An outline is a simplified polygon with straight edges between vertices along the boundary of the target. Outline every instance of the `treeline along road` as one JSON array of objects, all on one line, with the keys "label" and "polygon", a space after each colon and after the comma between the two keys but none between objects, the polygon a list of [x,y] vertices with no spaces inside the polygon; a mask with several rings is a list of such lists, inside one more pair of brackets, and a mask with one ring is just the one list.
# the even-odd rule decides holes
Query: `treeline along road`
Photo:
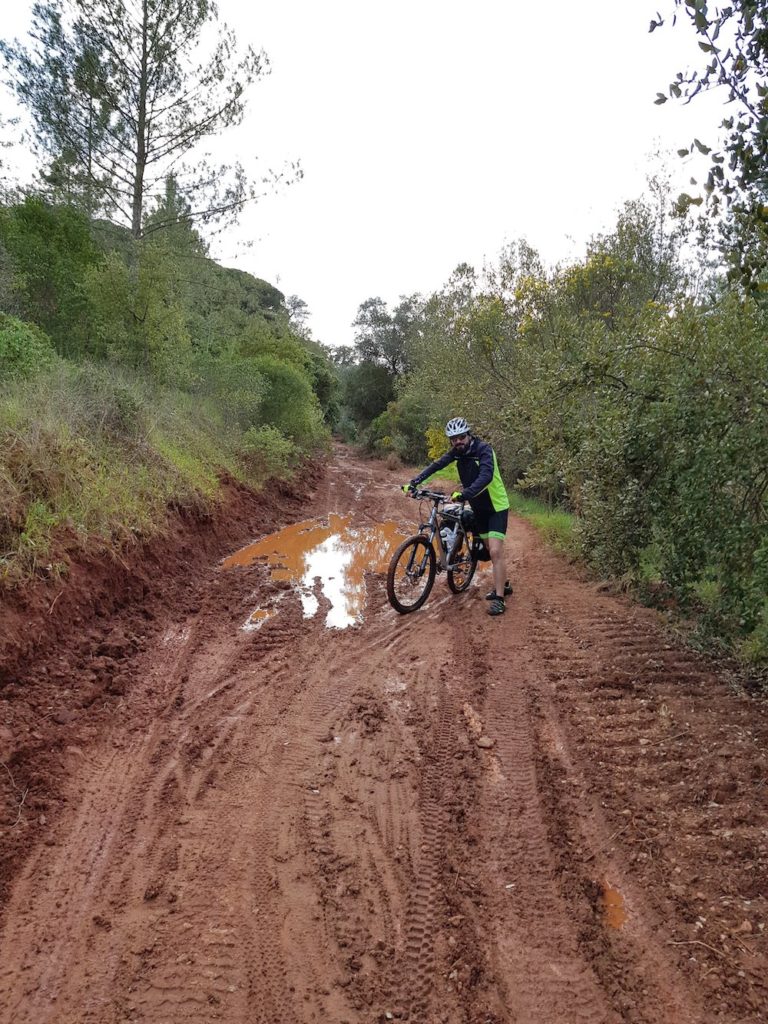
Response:
[{"label": "treeline along road", "polygon": [[[334,529],[364,541],[385,522],[412,533],[417,506],[397,491],[399,476],[377,461],[359,461],[342,450],[291,518],[308,521],[296,536],[316,535],[332,566],[310,578],[302,595],[288,579],[292,557],[286,551],[281,570],[262,557],[214,567],[188,600],[176,601],[141,629],[127,613],[103,620],[60,691],[67,708],[37,709],[56,735],[57,775],[45,780],[16,765],[5,787],[1,837],[6,853],[25,831],[24,854],[7,858],[0,948],[0,1020],[5,1024],[103,1024],[133,1020],[159,1024],[419,1021],[452,1024],[617,1024],[750,1024],[768,1018],[766,715],[764,705],[739,691],[721,671],[672,637],[659,616],[585,578],[543,546],[531,526],[514,519],[507,542],[515,593],[503,618],[487,617],[482,572],[466,594],[452,596],[441,577],[422,611],[399,617],[386,601],[380,551],[366,554],[361,590],[334,541]],[[121,684],[90,705],[80,697],[95,666],[120,673]],[[349,619],[329,627],[331,609],[355,591]],[[43,670],[63,667],[56,654],[15,687],[16,700]]]}]

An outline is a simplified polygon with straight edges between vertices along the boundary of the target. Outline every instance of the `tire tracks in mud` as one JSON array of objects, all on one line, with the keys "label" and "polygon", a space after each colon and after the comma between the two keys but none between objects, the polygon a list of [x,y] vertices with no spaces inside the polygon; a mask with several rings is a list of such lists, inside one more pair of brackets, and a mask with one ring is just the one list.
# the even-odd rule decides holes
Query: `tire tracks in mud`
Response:
[{"label": "tire tracks in mud", "polygon": [[[693,764],[711,771],[703,797],[716,796],[756,758],[746,726],[724,769],[697,745],[697,709],[721,685],[692,657],[669,645],[649,617],[585,586],[539,549],[526,528],[513,526],[509,542],[517,557],[516,591],[502,620],[487,619],[482,578],[467,595],[450,596],[441,577],[422,612],[399,618],[387,604],[381,579],[370,577],[365,623],[344,631],[324,629],[321,615],[305,620],[297,596],[281,594],[279,613],[254,632],[240,630],[257,595],[269,597],[271,585],[262,566],[218,574],[193,616],[170,626],[163,640],[143,656],[134,698],[125,696],[124,722],[101,742],[72,756],[67,808],[48,846],[39,846],[16,881],[0,938],[0,1022],[4,1024],[212,1023],[298,1024],[318,1020],[354,1024],[406,1019],[413,1024],[711,1024],[746,1024],[763,991],[752,964],[725,952],[743,972],[737,1011],[719,988],[706,1005],[696,986],[716,976],[704,954],[692,961],[688,924],[695,889],[706,881],[685,877],[693,861],[713,859],[711,803],[683,784]],[[348,512],[367,520],[392,503],[393,477],[376,463],[357,464],[347,455],[333,465],[306,513]],[[606,926],[601,900],[605,881],[621,891],[629,918],[621,930]],[[734,863],[745,843],[759,844],[764,821],[752,814],[730,836]],[[753,771],[754,787],[737,799],[759,803],[762,775]],[[713,950],[723,946],[708,923],[700,934]],[[750,878],[746,869],[732,879],[743,896]],[[411,515],[414,507],[400,497],[397,515]],[[752,910],[759,906],[759,881],[752,880]],[[667,790],[675,797],[659,809],[654,801]]]},{"label": "tire tracks in mud", "polygon": [[[567,731],[549,695],[537,661],[528,656],[529,645],[540,651],[545,645],[545,628],[522,617],[512,628],[507,680],[491,689],[485,712],[487,729],[498,741],[495,751],[504,785],[504,820],[489,838],[499,890],[505,890],[504,936],[499,936],[497,951],[502,961],[500,972],[507,980],[507,999],[518,1021],[554,1020],[616,1022],[623,1020],[653,1024],[662,1020],[693,1023],[707,1018],[698,997],[669,966],[670,955],[653,936],[651,907],[643,906],[624,867],[606,855],[614,836],[571,750]],[[603,895],[609,880],[611,888],[632,904],[632,921],[614,934],[604,919]],[[493,807],[489,802],[484,817],[491,822]],[[567,676],[575,663],[569,662],[562,668]]]},{"label": "tire tracks in mud", "polygon": [[[606,996],[580,948],[573,921],[559,889],[551,841],[536,768],[536,738],[531,705],[531,684],[525,664],[511,654],[508,662],[509,676],[490,690],[485,709],[485,727],[496,740],[494,751],[501,785],[490,783],[484,795],[484,816],[490,829],[486,840],[488,856],[499,891],[506,894],[502,929],[497,936],[498,971],[505,980],[506,1003],[513,1009],[515,1021],[566,1020],[577,1022],[614,1022],[618,1019],[610,1010]],[[512,631],[512,650],[522,642],[522,631],[517,623]]]},{"label": "tire tracks in mud", "polygon": [[448,822],[444,798],[444,791],[447,762],[455,744],[454,734],[458,718],[456,702],[441,679],[438,691],[438,708],[434,730],[430,737],[430,759],[424,770],[420,798],[421,841],[412,890],[410,894],[405,924],[406,943],[399,969],[399,988],[417,1019],[426,1013],[432,991],[436,960],[435,939],[440,913],[440,888]]},{"label": "tire tracks in mud", "polygon": [[[503,768],[517,761],[522,776],[524,822],[515,816],[514,856],[524,864],[526,846],[537,836],[538,871],[516,870],[511,889],[528,943],[544,923],[545,946],[526,968],[520,992],[525,1010],[514,1020],[597,1019],[644,1022],[754,1019],[729,1013],[727,998],[716,1009],[701,989],[723,990],[711,973],[728,955],[717,951],[726,937],[710,925],[706,943],[699,930],[706,921],[692,910],[694,889],[708,887],[697,873],[704,851],[691,849],[692,829],[713,856],[712,808],[697,799],[690,774],[704,767],[696,727],[684,722],[720,697],[740,712],[742,729],[754,707],[747,698],[735,699],[696,656],[675,646],[646,611],[597,595],[564,574],[552,556],[536,559],[536,577],[529,574],[523,558],[517,597],[522,602],[508,650],[493,655],[499,678],[507,664],[507,690],[492,688],[486,710],[489,731],[499,710],[499,752]],[[742,955],[725,977],[731,988],[740,987],[747,1013],[768,1007],[759,965]],[[582,983],[571,987],[570,1005],[540,971],[560,967],[557,957],[566,949]],[[611,927],[604,902],[607,893],[620,894],[625,920]],[[756,847],[765,835],[765,805],[745,830]],[[678,779],[684,800],[670,800],[670,780]],[[548,908],[559,925],[545,926]],[[553,898],[561,903],[559,912],[546,906]],[[708,770],[714,770],[718,757],[709,755]],[[749,743],[740,752],[749,765]],[[760,776],[752,789],[759,802]],[[528,879],[521,902],[520,879]],[[749,860],[742,864],[752,882]],[[519,1008],[513,992],[509,1005]]]}]

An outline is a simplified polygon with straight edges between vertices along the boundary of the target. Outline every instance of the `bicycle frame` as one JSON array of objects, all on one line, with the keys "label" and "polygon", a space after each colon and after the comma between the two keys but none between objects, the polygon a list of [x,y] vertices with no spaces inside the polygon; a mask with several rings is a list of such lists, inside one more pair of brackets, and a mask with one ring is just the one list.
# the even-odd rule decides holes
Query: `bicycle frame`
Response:
[{"label": "bicycle frame", "polygon": [[[410,493],[414,499],[431,501],[432,508],[426,521],[420,522],[417,534],[405,539],[393,553],[387,573],[387,597],[396,611],[403,615],[418,610],[428,598],[438,572],[446,572],[448,587],[455,594],[463,593],[470,586],[478,561],[473,552],[472,530],[465,522],[461,505],[446,507],[450,499],[441,492],[411,488]],[[443,528],[450,525],[453,536],[446,541],[443,536]],[[458,552],[456,562],[450,562],[451,554]]]},{"label": "bicycle frame", "polygon": [[[441,532],[443,525],[448,525],[459,530],[460,534],[468,541],[468,535],[461,514],[447,519],[441,506],[450,500],[444,493],[424,490],[419,490],[414,493],[414,497],[432,501],[432,508],[428,521],[419,525],[419,534],[423,533],[435,550],[437,557],[438,571],[443,571],[451,568],[448,560],[450,553],[445,546]],[[419,571],[423,572],[426,562],[426,553],[422,558]]]}]

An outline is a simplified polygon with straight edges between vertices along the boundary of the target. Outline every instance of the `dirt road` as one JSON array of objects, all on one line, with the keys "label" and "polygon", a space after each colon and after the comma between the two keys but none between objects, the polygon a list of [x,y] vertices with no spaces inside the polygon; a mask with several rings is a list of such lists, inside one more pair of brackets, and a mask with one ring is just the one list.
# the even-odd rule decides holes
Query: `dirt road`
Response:
[{"label": "dirt road", "polygon": [[[668,636],[656,614],[603,591],[545,549],[527,524],[513,521],[507,545],[516,591],[503,618],[487,617],[482,575],[465,595],[452,596],[441,577],[423,611],[400,618],[386,602],[375,524],[388,519],[410,533],[417,506],[394,490],[399,477],[377,462],[356,462],[342,451],[306,502],[303,516],[332,555],[333,528],[366,539],[364,588],[346,576],[334,591],[311,576],[303,596],[262,558],[215,568],[193,595],[139,632],[109,619],[62,689],[66,709],[38,710],[59,731],[57,783],[46,786],[22,760],[7,772],[0,843],[30,837],[7,888],[0,939],[0,1020],[1,1024],[213,1023],[286,1024],[396,1021],[549,1024],[754,1022],[768,1020],[768,719],[764,704],[743,694]],[[95,666],[115,678],[103,700],[79,699]],[[22,699],[20,681],[1,693],[0,712]],[[331,626],[330,611],[347,599],[348,619]]]}]

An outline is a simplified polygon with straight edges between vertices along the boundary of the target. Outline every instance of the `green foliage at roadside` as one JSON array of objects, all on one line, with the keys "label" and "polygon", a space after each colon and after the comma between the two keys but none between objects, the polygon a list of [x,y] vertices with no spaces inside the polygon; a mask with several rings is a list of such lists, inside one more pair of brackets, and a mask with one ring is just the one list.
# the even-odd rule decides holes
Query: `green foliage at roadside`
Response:
[{"label": "green foliage at roadside", "polygon": [[300,367],[270,354],[256,356],[251,360],[252,372],[260,376],[266,386],[261,405],[261,414],[264,421],[280,430],[283,434],[292,438],[300,447],[309,448],[323,439],[324,431],[321,411],[312,391],[310,380]]},{"label": "green foliage at roadside", "polygon": [[127,231],[105,221],[89,222],[82,212],[33,199],[0,210],[0,430],[0,582],[15,583],[46,562],[58,536],[84,544],[113,546],[163,529],[169,505],[215,502],[223,474],[259,487],[270,477],[289,477],[304,458],[326,448],[338,409],[339,382],[328,358],[308,334],[294,331],[282,293],[268,282],[219,266],[207,256],[205,243],[186,220],[170,185],[165,205],[147,218],[147,238],[136,241]]},{"label": "green foliage at roadside", "polygon": [[393,453],[410,465],[418,462],[423,458],[425,428],[431,417],[429,405],[423,398],[408,396],[388,404],[385,410],[372,420],[367,433],[367,442],[370,448],[378,454],[384,456]]},{"label": "green foliage at roadside", "polygon": [[0,208],[0,242],[10,263],[8,273],[17,311],[21,318],[36,324],[50,336],[59,354],[68,356],[89,352],[88,305],[82,287],[83,275],[99,260],[99,252],[92,238],[88,221],[82,214],[70,207],[53,207],[36,197],[29,197],[17,206]]},{"label": "green foliage at roadside", "polygon": [[108,253],[98,265],[90,268],[84,277],[83,288],[87,298],[92,321],[92,350],[102,357],[110,358],[163,381],[190,361],[191,340],[187,326],[184,306],[178,291],[175,265],[166,259],[162,249],[150,242],[141,245],[133,264],[126,264],[116,252]]},{"label": "green foliage at roadside", "polygon": [[59,361],[50,369],[12,387],[0,387],[0,489],[4,495],[0,510],[0,582],[10,586],[49,562],[57,534],[70,543],[99,544],[111,550],[134,538],[149,536],[164,529],[169,504],[201,507],[216,499],[222,472],[257,488],[271,477],[289,477],[305,451],[273,426],[252,427],[243,432],[234,429],[231,418],[214,398],[189,395],[108,365]]},{"label": "green foliage at roadside", "polygon": [[[625,205],[612,232],[593,238],[582,260],[548,270],[526,242],[511,245],[481,273],[461,264],[439,292],[420,300],[416,324],[409,336],[405,373],[395,381],[395,396],[366,429],[370,447],[382,454],[395,453],[409,463],[424,464],[443,450],[442,426],[450,416],[466,415],[475,432],[493,442],[515,509],[535,521],[557,545],[578,553],[600,573],[659,595],[696,620],[704,634],[724,641],[752,661],[768,661],[768,314],[762,304],[722,279],[706,290],[681,253],[687,240],[685,223],[673,215],[673,205],[664,186],[654,182],[647,197]],[[548,511],[526,507],[524,496],[540,499]]]},{"label": "green foliage at roadside", "polygon": [[264,479],[279,477],[292,469],[299,460],[299,448],[280,432],[278,428],[270,425],[250,428],[243,437],[241,445],[242,458],[245,464]]},{"label": "green foliage at roadside", "polygon": [[36,326],[23,322],[12,316],[0,312],[0,383],[28,378],[51,365],[55,359],[55,351],[48,336]]},{"label": "green foliage at roadside", "polygon": [[546,541],[557,550],[569,555],[575,555],[579,549],[575,533],[577,521],[573,514],[562,508],[553,508],[540,500],[508,489],[511,513],[528,519],[540,532]]}]

